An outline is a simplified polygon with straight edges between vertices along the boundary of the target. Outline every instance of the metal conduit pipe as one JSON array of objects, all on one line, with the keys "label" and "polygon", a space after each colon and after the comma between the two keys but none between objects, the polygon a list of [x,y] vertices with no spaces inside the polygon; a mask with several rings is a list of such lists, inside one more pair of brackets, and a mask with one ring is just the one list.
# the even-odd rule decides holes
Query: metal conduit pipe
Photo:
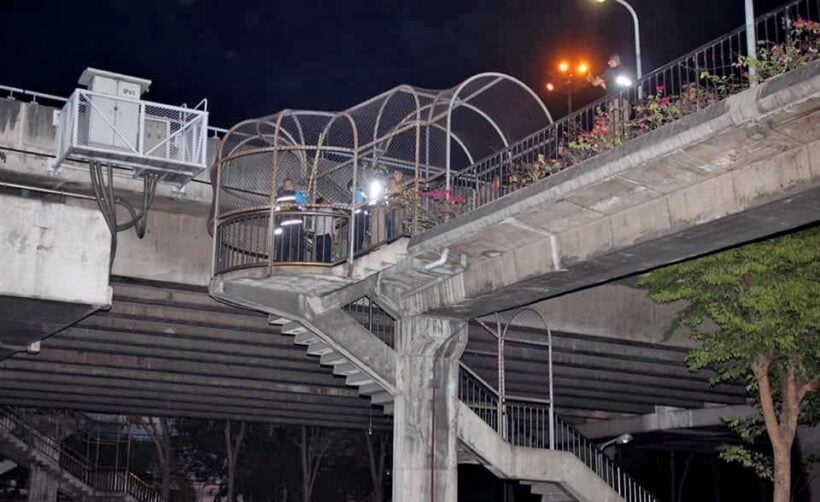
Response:
[{"label": "metal conduit pipe", "polygon": [[447,261],[449,257],[449,247],[445,247],[439,259],[429,263],[424,266],[424,269],[428,271],[438,268],[444,265]]},{"label": "metal conduit pipe", "polygon": [[23,190],[27,190],[75,198],[89,200],[94,200],[96,199],[92,196],[79,193],[68,192],[61,190],[51,189],[15,183],[0,181],[0,187],[4,187]]}]

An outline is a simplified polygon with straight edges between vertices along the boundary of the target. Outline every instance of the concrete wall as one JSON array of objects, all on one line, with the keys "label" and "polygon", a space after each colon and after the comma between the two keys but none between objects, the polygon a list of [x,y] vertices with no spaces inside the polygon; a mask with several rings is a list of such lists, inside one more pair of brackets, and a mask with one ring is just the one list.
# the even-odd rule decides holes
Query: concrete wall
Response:
[{"label": "concrete wall", "polygon": [[553,330],[648,342],[665,343],[688,346],[692,344],[689,335],[690,330],[682,326],[670,333],[670,327],[684,304],[657,305],[649,298],[646,291],[618,283],[588,289],[542,302],[532,306],[541,313]]},{"label": "concrete wall", "polygon": [[104,305],[108,303],[108,277],[110,234],[101,214],[97,211],[61,204],[10,196],[0,196],[0,265],[0,295],[95,305]]}]

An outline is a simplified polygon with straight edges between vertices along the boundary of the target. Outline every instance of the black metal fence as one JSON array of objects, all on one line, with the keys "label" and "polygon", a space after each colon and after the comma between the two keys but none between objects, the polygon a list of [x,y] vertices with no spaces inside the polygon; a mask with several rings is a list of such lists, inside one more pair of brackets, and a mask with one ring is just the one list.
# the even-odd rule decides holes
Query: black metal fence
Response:
[{"label": "black metal fence", "polygon": [[[820,2],[816,0],[798,0],[757,18],[754,25],[758,44],[756,58],[748,58],[745,25],[678,58],[620,89],[607,89],[605,96],[543,129],[477,162],[463,171],[436,180],[437,187],[446,191],[449,202],[445,217],[472,210],[528,185],[566,169],[742,91],[755,83],[804,65],[818,57],[817,37],[820,31],[816,23],[820,16]],[[442,219],[442,209],[436,206],[421,219],[435,221]]]}]

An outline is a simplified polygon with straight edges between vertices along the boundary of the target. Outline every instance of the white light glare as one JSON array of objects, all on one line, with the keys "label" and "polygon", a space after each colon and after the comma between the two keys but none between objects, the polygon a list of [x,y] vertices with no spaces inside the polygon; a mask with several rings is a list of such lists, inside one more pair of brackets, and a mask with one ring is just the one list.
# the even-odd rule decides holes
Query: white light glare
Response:
[{"label": "white light glare", "polygon": [[382,195],[384,189],[383,185],[380,180],[371,180],[369,187],[369,192],[368,197],[371,201],[379,199]]},{"label": "white light glare", "polygon": [[632,80],[628,77],[624,75],[620,75],[616,77],[615,81],[616,85],[620,86],[621,87],[631,87],[633,84]]}]

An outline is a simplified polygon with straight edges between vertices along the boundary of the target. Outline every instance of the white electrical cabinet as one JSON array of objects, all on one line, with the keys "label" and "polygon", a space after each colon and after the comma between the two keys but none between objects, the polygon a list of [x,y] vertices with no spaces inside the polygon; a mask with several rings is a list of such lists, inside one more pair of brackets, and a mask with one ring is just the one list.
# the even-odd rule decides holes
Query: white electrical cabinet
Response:
[{"label": "white electrical cabinet", "polygon": [[65,160],[97,160],[133,169],[136,175],[148,172],[159,173],[161,180],[182,185],[206,168],[207,124],[208,113],[204,99],[196,107],[172,106],[146,101],[141,98],[151,84],[149,80],[88,67],[78,81],[87,89],[77,89],[60,112],[58,122],[58,156],[52,168],[57,170]]},{"label": "white electrical cabinet", "polygon": [[79,118],[88,122],[88,141],[89,145],[119,149],[135,149],[139,143],[140,115],[140,106],[138,101],[149,88],[151,81],[134,77],[88,68],[81,75],[79,83],[98,95],[90,96],[88,104],[80,113],[87,116]]}]

